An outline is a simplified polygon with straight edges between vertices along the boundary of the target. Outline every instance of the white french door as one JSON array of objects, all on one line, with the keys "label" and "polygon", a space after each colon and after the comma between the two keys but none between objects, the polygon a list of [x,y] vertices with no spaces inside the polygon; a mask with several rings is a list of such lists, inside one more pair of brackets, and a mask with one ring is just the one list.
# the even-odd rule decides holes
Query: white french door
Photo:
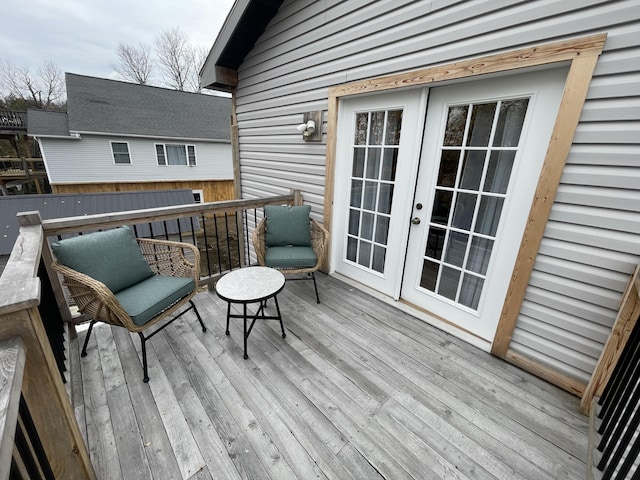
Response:
[{"label": "white french door", "polygon": [[562,69],[508,76],[431,89],[423,145],[413,204],[409,213],[412,218],[401,296],[406,300],[488,341],[492,341],[495,333],[561,98],[566,70]]},{"label": "white french door", "polygon": [[340,160],[336,165],[336,186],[334,198],[334,217],[332,237],[332,270],[342,274],[396,299],[399,294],[407,240],[409,219],[406,210],[412,200],[421,143],[415,140],[422,136],[427,89],[415,89],[386,94],[343,100],[340,105],[337,150]]},{"label": "white french door", "polygon": [[[493,78],[431,88],[426,106],[427,90],[415,90],[345,101],[341,105],[337,151],[336,192],[334,207],[334,269],[392,297],[402,299],[488,341],[493,340],[563,91],[566,69],[555,69]],[[389,113],[402,112],[395,175],[387,203],[379,201],[386,186],[383,165],[388,145],[371,140],[372,119],[380,117],[378,124],[388,129]],[[379,225],[385,226],[386,236],[377,237]],[[377,178],[369,168],[380,171]]]}]

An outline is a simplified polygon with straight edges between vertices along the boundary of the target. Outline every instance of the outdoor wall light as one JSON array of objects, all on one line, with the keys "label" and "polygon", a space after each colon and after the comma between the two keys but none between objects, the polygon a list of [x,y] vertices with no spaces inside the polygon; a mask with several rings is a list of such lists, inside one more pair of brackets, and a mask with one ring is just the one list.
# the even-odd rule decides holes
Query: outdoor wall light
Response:
[{"label": "outdoor wall light", "polygon": [[303,113],[303,123],[296,126],[296,130],[301,133],[302,133],[304,141],[322,141],[322,129],[321,127],[322,111],[315,111],[311,112]]}]

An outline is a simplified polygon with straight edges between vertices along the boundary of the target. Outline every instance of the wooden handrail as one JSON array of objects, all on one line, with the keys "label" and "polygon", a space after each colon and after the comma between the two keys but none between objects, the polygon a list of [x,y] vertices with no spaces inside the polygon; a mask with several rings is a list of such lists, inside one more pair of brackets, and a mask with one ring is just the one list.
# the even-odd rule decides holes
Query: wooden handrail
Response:
[{"label": "wooden handrail", "polygon": [[293,204],[296,196],[295,191],[291,194],[255,199],[212,202],[199,204],[194,204],[136,210],[106,214],[99,214],[47,220],[42,220],[42,226],[47,236],[51,236],[120,226],[124,224],[132,224],[144,222],[152,222],[183,218],[198,215],[231,212],[262,207],[267,204]]}]

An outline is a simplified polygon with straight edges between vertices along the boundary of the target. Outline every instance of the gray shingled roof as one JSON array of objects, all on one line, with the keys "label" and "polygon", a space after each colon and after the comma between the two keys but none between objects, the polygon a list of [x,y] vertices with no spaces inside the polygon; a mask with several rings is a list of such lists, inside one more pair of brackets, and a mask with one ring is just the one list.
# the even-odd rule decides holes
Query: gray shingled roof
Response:
[{"label": "gray shingled roof", "polygon": [[29,109],[27,112],[28,119],[27,123],[28,129],[27,131],[28,135],[44,135],[65,136],[69,136],[68,118],[66,113],[62,112],[43,111],[41,110]]},{"label": "gray shingled roof", "polygon": [[[72,194],[23,195],[0,196],[0,255],[9,255],[19,234],[19,226],[16,216],[18,212],[39,211],[42,219],[48,219],[106,213],[194,203],[192,191],[188,189],[174,190],[125,192]],[[138,227],[137,234],[141,236],[149,236],[149,224]],[[191,230],[191,225],[188,219],[183,219],[180,224],[183,232]],[[177,225],[173,222],[167,222],[168,234],[177,233]],[[162,232],[163,225],[159,222],[153,226],[154,232]],[[199,224],[195,217],[194,228],[199,229]]]},{"label": "gray shingled roof", "polygon": [[[69,136],[69,130],[73,132],[87,132],[150,136],[157,138],[164,137],[230,141],[230,128],[231,102],[230,98],[167,89],[81,75],[65,73],[67,96],[68,128],[65,134]],[[50,131],[60,132],[62,125],[60,120],[52,116],[46,118],[42,116],[38,120],[52,120],[53,126],[36,125],[28,130],[32,135],[46,134]]]}]

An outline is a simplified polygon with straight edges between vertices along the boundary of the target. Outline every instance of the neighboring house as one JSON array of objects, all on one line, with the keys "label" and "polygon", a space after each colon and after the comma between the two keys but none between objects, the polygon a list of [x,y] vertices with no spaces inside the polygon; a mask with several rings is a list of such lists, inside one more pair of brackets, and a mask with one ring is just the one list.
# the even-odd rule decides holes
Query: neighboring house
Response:
[{"label": "neighboring house", "polygon": [[0,110],[0,195],[11,195],[10,188],[14,188],[20,192],[30,192],[41,194],[50,191],[47,180],[43,162],[38,153],[36,143],[27,137],[27,112]]},{"label": "neighboring house", "polygon": [[[237,0],[201,71],[202,86],[232,92],[238,135],[240,181],[243,199],[300,189],[313,214],[333,233],[328,272],[369,290],[422,318],[580,395],[586,387],[615,319],[623,290],[640,257],[640,3],[636,1],[386,1],[268,2]],[[319,140],[304,136],[296,127],[315,116]]]},{"label": "neighboring house", "polygon": [[38,140],[53,193],[59,193],[178,189],[191,188],[198,201],[233,200],[233,169],[230,136],[231,99],[225,97],[185,92],[66,73],[67,113],[28,110],[28,133]]}]

